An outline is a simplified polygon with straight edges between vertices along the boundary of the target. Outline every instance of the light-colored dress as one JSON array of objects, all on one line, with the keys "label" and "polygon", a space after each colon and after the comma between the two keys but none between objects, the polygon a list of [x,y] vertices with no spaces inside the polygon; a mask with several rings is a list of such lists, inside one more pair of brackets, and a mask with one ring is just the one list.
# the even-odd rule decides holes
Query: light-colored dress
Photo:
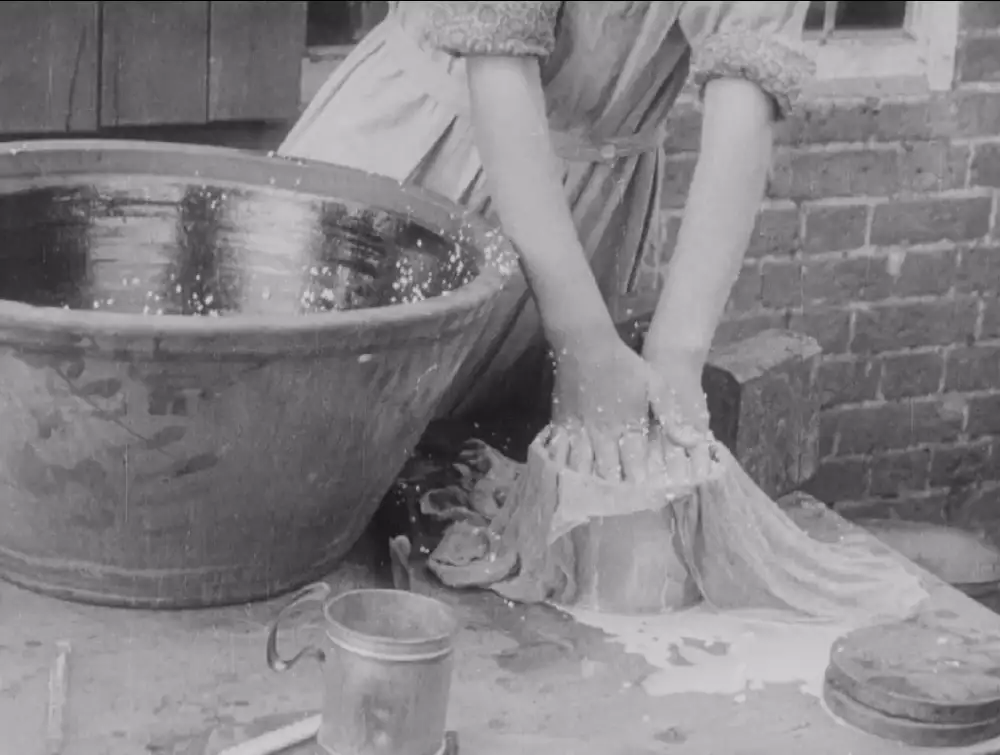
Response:
[{"label": "light-colored dress", "polygon": [[[566,192],[583,245],[611,310],[633,288],[641,261],[663,242],[658,221],[664,170],[662,125],[688,80],[698,85],[718,76],[750,79],[772,96],[779,116],[792,108],[811,65],[797,46],[809,2],[646,2],[393,2],[388,18],[368,35],[322,87],[279,151],[286,155],[343,164],[417,184],[489,215],[490,202],[470,120],[464,55],[538,56],[556,152],[564,159]],[[538,316],[520,272],[510,278],[480,347],[469,358],[442,407],[442,414],[476,406],[483,398],[517,391],[518,378],[530,375],[541,348]]]}]

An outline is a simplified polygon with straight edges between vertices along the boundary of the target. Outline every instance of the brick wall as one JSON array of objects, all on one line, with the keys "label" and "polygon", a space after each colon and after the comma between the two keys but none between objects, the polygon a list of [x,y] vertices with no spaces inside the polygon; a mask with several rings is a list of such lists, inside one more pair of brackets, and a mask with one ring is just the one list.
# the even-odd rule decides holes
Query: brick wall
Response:
[{"label": "brick wall", "polygon": [[[1000,2],[965,2],[955,89],[951,94],[899,99],[815,102],[784,127],[768,200],[719,337],[727,340],[779,325],[813,334],[826,350],[818,378],[823,391],[822,465],[810,491],[848,512],[884,514],[890,507],[906,518],[958,521],[981,520],[1000,492],[1000,245],[997,205],[1000,187]],[[698,124],[695,112],[680,112],[672,124],[667,195],[672,217],[660,259],[648,260],[640,285],[655,285],[658,267],[669,256],[697,146]]]}]

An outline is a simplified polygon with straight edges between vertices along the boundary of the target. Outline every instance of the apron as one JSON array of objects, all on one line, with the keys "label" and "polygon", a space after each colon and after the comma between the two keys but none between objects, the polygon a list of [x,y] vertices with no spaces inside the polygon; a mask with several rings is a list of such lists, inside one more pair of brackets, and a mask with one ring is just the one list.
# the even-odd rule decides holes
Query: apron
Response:
[{"label": "apron", "polygon": [[[542,62],[542,78],[556,153],[563,159],[565,192],[582,242],[611,313],[622,312],[634,291],[640,267],[654,265],[663,242],[660,209],[664,173],[663,124],[687,77],[690,48],[677,21],[680,2],[580,2],[564,4],[554,54]],[[394,4],[386,20],[368,35],[323,86],[279,149],[279,154],[346,165],[432,190],[492,218],[485,179],[474,141],[463,60],[421,44],[412,4]],[[439,416],[468,414],[491,404],[502,406],[538,389],[539,367],[545,354],[538,313],[520,270],[510,274],[475,350],[468,357],[440,408]],[[626,312],[630,318],[645,312]]]}]

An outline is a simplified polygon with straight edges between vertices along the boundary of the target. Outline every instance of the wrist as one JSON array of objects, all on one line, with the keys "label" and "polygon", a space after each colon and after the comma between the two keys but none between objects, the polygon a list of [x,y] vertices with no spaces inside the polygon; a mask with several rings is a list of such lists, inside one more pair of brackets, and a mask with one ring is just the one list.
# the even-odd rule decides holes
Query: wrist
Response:
[{"label": "wrist", "polygon": [[584,355],[590,352],[598,352],[622,341],[610,317],[606,312],[593,314],[588,313],[581,317],[565,320],[559,317],[545,318],[543,314],[545,336],[551,348],[556,354],[569,352],[578,355]]},{"label": "wrist", "polygon": [[704,367],[709,355],[710,345],[703,342],[657,337],[662,334],[653,333],[651,328],[644,343],[643,350],[643,357],[649,362],[659,366],[700,372]]},{"label": "wrist", "polygon": [[565,276],[553,287],[532,286],[546,337],[553,349],[579,350],[592,348],[605,343],[611,343],[618,338],[618,334],[595,280],[587,268],[588,277],[578,276],[576,281]]},{"label": "wrist", "polygon": [[707,359],[721,315],[721,309],[704,300],[700,301],[690,298],[690,292],[677,285],[677,276],[669,276],[660,295],[659,302],[644,340],[643,355],[650,361],[663,365],[673,361],[682,364],[702,366]]}]

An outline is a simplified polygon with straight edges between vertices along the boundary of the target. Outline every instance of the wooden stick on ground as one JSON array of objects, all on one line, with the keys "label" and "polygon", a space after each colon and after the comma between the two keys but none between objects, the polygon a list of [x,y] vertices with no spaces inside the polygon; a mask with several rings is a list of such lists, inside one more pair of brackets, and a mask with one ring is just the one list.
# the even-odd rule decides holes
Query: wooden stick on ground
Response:
[{"label": "wooden stick on ground", "polygon": [[64,735],[64,714],[67,700],[68,684],[68,661],[71,648],[69,641],[58,641],[57,646],[58,652],[50,673],[48,696],[48,705],[46,735],[46,755],[61,755]]},{"label": "wooden stick on ground", "polygon": [[[222,751],[219,755],[275,755],[314,738],[318,733],[321,723],[321,715],[315,715],[235,745]],[[457,732],[447,732],[444,743],[438,755],[459,755]]]},{"label": "wooden stick on ground", "polygon": [[319,730],[321,719],[321,715],[315,715],[269,732],[226,749],[218,755],[273,755],[314,738]]}]

